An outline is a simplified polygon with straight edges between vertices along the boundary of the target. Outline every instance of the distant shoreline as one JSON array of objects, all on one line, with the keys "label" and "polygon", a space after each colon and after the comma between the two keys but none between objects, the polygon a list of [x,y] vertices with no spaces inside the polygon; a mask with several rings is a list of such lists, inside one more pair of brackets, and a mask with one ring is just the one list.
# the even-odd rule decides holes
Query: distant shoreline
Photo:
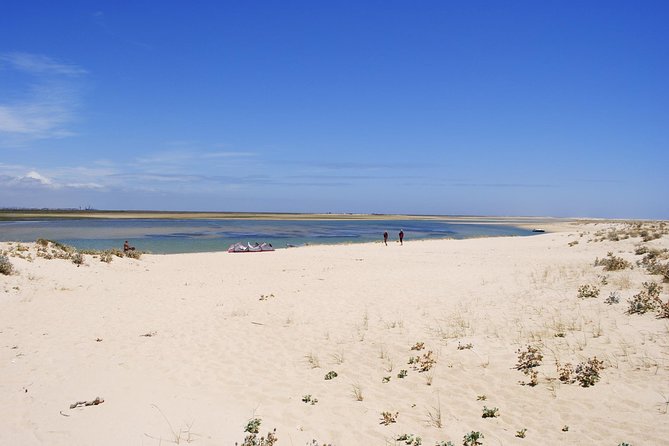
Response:
[{"label": "distant shoreline", "polygon": [[246,219],[263,220],[399,220],[406,219],[429,220],[443,220],[463,222],[484,222],[507,223],[511,224],[527,222],[568,222],[580,220],[572,218],[544,217],[530,217],[526,216],[516,217],[448,215],[379,214],[341,213],[298,213],[260,212],[227,212],[171,211],[80,210],[34,209],[19,210],[11,209],[0,210],[0,220],[16,220],[40,218],[59,219],[228,219],[241,220]]}]

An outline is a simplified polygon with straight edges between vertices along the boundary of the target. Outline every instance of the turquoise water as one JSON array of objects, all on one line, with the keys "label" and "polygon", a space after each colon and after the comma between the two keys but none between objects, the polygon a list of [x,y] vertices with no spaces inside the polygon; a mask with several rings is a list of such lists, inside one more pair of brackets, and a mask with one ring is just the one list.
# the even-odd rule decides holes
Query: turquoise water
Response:
[{"label": "turquoise water", "polygon": [[466,223],[443,220],[280,220],[237,220],[203,219],[172,220],[158,219],[84,219],[62,220],[57,219],[32,221],[0,221],[0,241],[32,242],[39,238],[54,240],[82,249],[99,249],[122,248],[125,239],[141,251],[156,253],[177,253],[222,251],[235,242],[269,242],[276,248],[314,244],[358,243],[382,240],[383,231],[388,231],[390,241],[396,241],[401,228],[405,234],[405,240],[453,238],[457,239],[496,236],[527,236],[533,233],[529,230],[507,225],[483,223]]}]

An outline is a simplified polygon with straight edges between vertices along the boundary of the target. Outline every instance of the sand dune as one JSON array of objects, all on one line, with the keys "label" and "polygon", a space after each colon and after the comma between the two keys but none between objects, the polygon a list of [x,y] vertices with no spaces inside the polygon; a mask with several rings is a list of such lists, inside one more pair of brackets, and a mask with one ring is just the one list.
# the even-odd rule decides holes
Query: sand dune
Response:
[{"label": "sand dune", "polygon": [[[206,253],[115,258],[110,264],[88,255],[80,268],[68,260],[37,258],[34,243],[17,258],[17,244],[0,244],[18,273],[0,277],[0,393],[0,444],[99,445],[147,445],[170,444],[231,445],[244,441],[244,428],[250,419],[261,418],[261,434],[276,428],[277,445],[333,444],[341,446],[409,444],[402,434],[420,436],[424,446],[449,441],[458,446],[469,432],[483,433],[482,444],[573,445],[650,445],[669,444],[669,319],[657,318],[655,312],[627,315],[628,300],[643,289],[642,283],[663,281],[636,264],[635,247],[669,248],[669,235],[645,243],[637,236],[614,242],[603,236],[612,229],[629,230],[622,222],[560,225],[560,231],[529,237],[431,241],[307,247],[257,254]],[[585,363],[595,357],[604,362],[599,380],[590,387],[559,381],[558,365]],[[633,263],[633,268],[607,272],[593,262],[610,252]],[[518,371],[519,353],[531,346],[543,356],[538,366]],[[578,298],[578,289],[585,284],[599,288],[599,298]],[[71,403],[103,398],[103,404],[69,409]],[[392,424],[381,424],[383,411],[397,416]],[[616,305],[604,302],[612,293],[620,299]],[[666,282],[660,296],[664,303],[669,299]],[[491,411],[499,416],[482,418],[484,407]],[[525,439],[515,436],[525,428]],[[324,379],[333,370],[337,377]]]}]

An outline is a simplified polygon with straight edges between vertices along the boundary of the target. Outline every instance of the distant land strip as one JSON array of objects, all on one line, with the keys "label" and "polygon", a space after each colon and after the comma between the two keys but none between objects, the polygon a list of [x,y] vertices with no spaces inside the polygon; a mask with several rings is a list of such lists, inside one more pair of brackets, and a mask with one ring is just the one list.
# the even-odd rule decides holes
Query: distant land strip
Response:
[{"label": "distant land strip", "polygon": [[0,221],[15,220],[52,219],[191,219],[280,220],[441,220],[445,220],[466,223],[527,224],[567,222],[576,220],[548,217],[513,217],[425,215],[391,214],[327,213],[293,213],[249,212],[212,212],[121,210],[87,210],[65,209],[0,209]]}]

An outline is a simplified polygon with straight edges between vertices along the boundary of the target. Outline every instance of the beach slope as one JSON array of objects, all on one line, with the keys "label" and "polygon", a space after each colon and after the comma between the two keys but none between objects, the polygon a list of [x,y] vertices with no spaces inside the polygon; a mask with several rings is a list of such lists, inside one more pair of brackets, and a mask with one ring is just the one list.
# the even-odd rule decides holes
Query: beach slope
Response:
[{"label": "beach slope", "polygon": [[[249,420],[260,420],[258,437],[276,429],[277,445],[371,445],[416,444],[462,444],[480,434],[482,444],[567,445],[617,444],[666,445],[669,432],[669,322],[658,302],[667,303],[669,286],[658,272],[667,261],[668,237],[666,224],[566,223],[559,231],[532,236],[430,241],[418,241],[306,247],[255,254],[207,253],[114,258],[107,264],[98,256],[84,255],[81,266],[67,259],[37,257],[37,244],[1,243],[0,248],[15,271],[0,278],[0,444],[41,445],[148,445],[171,444],[232,445],[254,432],[243,432]],[[649,311],[629,313],[631,301],[645,298]]]}]

